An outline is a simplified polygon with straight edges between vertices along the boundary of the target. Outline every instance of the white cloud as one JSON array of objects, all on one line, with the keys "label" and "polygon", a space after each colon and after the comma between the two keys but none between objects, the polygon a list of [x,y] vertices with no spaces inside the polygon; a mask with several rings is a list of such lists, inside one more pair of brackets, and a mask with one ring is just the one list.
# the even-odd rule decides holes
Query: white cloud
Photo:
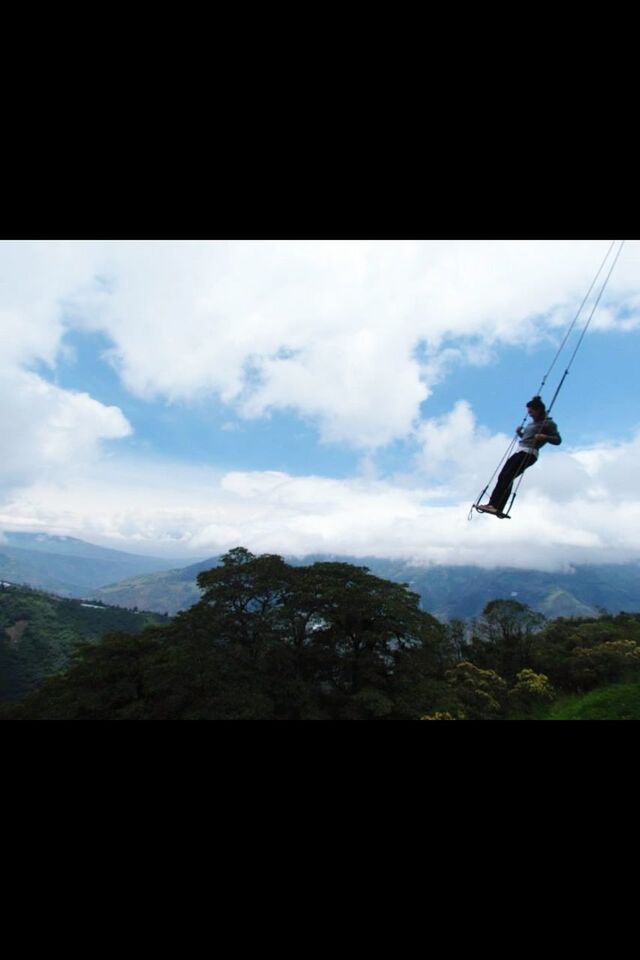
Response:
[{"label": "white cloud", "polygon": [[[132,550],[190,558],[214,555],[240,544],[254,551],[296,555],[324,553],[403,558],[421,563],[500,565],[553,569],[580,562],[615,562],[639,558],[640,500],[631,483],[619,483],[622,474],[634,477],[640,464],[640,435],[631,442],[608,449],[542,452],[541,462],[527,472],[511,521],[473,514],[471,523],[466,516],[481,479],[454,503],[441,504],[437,490],[414,477],[412,485],[372,479],[336,480],[271,471],[218,473],[210,469],[163,463],[103,462],[98,469],[87,467],[72,479],[43,480],[17,491],[0,506],[0,529],[46,529]],[[469,414],[457,411],[462,420]]]},{"label": "white cloud", "polygon": [[415,432],[415,439],[421,448],[414,461],[418,474],[438,482],[454,497],[482,482],[482,477],[487,481],[507,450],[511,439],[504,434],[490,435],[488,430],[478,425],[470,404],[466,401],[458,401],[450,413],[438,418],[431,418],[422,422]]},{"label": "white cloud", "polygon": [[29,483],[36,477],[46,475],[66,475],[95,459],[101,440],[123,438],[132,431],[129,423],[117,407],[103,405],[85,393],[63,390],[49,383],[34,373],[19,370],[8,373],[0,370],[0,407],[5,413],[0,422],[0,489],[20,483]]},{"label": "white cloud", "polygon": [[[607,241],[131,241],[27,246],[12,250],[14,273],[22,273],[23,286],[40,294],[22,298],[16,283],[9,310],[11,327],[21,344],[22,355],[38,352],[50,358],[56,347],[62,308],[70,325],[103,330],[114,342],[112,359],[128,389],[143,397],[187,401],[213,393],[247,417],[263,416],[271,410],[292,409],[318,423],[322,437],[368,450],[409,434],[418,417],[421,403],[452,362],[484,362],[495,343],[531,343],[569,322],[606,249]],[[640,323],[640,291],[635,261],[625,248],[593,327],[633,327]],[[612,303],[625,300],[625,314],[617,319]]]},{"label": "white cloud", "polygon": [[38,361],[53,364],[64,331],[62,309],[63,301],[78,286],[92,277],[96,265],[95,252],[90,245],[67,241],[4,241],[0,242],[0,368],[9,368]]},{"label": "white cloud", "polygon": [[[466,517],[469,504],[486,482],[511,438],[481,428],[469,403],[461,400],[446,416],[420,421],[420,405],[453,365],[488,362],[496,345],[531,343],[567,327],[607,247],[606,241],[462,241],[0,242],[0,402],[5,413],[0,431],[0,489],[14,488],[0,503],[0,523],[8,528],[50,529],[133,548],[202,555],[243,543],[252,549],[298,554],[317,551],[411,557],[425,561],[536,566],[636,556],[639,517],[634,479],[640,466],[640,441],[578,450],[547,450],[526,476],[513,521]],[[269,473],[217,473],[165,464],[113,462],[100,453],[102,441],[126,438],[132,428],[120,409],[46,382],[30,366],[55,363],[66,327],[103,331],[114,344],[111,358],[128,390],[142,397],[187,401],[215,393],[239,415],[249,418],[288,408],[317,423],[323,438],[370,451],[396,438],[413,439],[417,450],[411,473],[392,482],[376,479],[372,459],[360,478],[343,481]],[[626,247],[621,257],[593,329],[631,329],[640,325],[640,281],[633,247]]]},{"label": "white cloud", "polygon": [[0,490],[19,483],[29,483],[36,477],[72,472],[78,465],[90,462],[97,454],[101,440],[125,437],[132,431],[120,409],[101,404],[86,393],[62,390],[28,368],[37,364],[54,366],[65,330],[64,319],[65,302],[73,291],[94,274],[98,247],[80,242],[0,241],[0,407],[3,413],[0,423]]}]

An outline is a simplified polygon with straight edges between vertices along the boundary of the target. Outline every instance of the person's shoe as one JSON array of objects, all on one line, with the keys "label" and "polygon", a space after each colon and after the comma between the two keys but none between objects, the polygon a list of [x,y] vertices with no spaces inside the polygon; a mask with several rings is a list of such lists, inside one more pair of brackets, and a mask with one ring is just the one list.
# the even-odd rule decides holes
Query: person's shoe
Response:
[{"label": "person's shoe", "polygon": [[476,509],[480,512],[484,512],[496,514],[499,512],[497,510],[492,504],[488,503],[483,505],[478,505]]}]

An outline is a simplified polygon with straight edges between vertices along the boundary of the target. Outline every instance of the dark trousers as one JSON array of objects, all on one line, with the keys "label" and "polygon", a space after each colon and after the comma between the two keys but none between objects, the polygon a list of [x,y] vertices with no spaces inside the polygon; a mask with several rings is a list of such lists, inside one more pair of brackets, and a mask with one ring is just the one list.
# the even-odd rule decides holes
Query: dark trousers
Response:
[{"label": "dark trousers", "polygon": [[522,452],[517,452],[508,459],[501,471],[495,488],[490,498],[490,503],[495,507],[498,512],[503,512],[512,490],[513,481],[529,467],[536,462],[536,457],[530,453]]}]

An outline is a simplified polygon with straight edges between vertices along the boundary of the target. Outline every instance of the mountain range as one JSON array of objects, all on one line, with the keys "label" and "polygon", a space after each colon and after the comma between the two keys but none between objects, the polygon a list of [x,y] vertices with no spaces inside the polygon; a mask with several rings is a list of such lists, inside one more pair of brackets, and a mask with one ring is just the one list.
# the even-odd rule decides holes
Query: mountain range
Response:
[{"label": "mountain range", "polygon": [[26,585],[51,592],[64,597],[85,598],[98,587],[142,573],[149,574],[176,567],[178,561],[135,555],[130,553],[97,546],[76,538],[42,533],[8,532],[0,533],[0,580]]},{"label": "mountain range", "polygon": [[[549,572],[515,568],[487,568],[472,566],[421,566],[400,560],[313,555],[288,562],[299,564],[330,560],[368,567],[377,577],[408,584],[421,598],[423,608],[442,620],[477,617],[491,599],[514,598],[551,619],[559,617],[594,617],[604,610],[614,613],[640,611],[640,563],[576,565],[565,571]],[[92,597],[111,605],[172,615],[196,602],[201,597],[196,581],[198,573],[216,566],[221,559],[213,557],[182,567],[175,561],[136,555],[100,547],[75,538],[44,534],[7,533],[0,536],[0,580],[33,586],[67,597],[83,598]]]},{"label": "mountain range", "polygon": [[[373,558],[310,556],[291,563],[306,564],[329,559],[368,567],[373,574],[384,579],[408,584],[412,590],[420,595],[423,609],[442,620],[477,617],[491,599],[514,598],[551,619],[559,617],[595,617],[604,609],[612,613],[640,611],[640,563],[597,565],[579,565],[566,572],[549,572],[508,568],[485,568],[470,566],[414,566],[406,562]],[[140,576],[99,589],[95,595],[105,603],[151,610],[172,615],[196,602],[201,595],[196,582],[198,573],[216,566],[220,560],[215,557],[181,569]]]}]

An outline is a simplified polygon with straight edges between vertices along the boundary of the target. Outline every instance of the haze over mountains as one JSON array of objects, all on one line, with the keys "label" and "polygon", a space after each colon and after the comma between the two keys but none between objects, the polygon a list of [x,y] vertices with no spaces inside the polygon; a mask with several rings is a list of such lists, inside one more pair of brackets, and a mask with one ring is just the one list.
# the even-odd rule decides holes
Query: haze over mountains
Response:
[{"label": "haze over mountains", "polygon": [[0,533],[0,579],[19,584],[24,584],[52,592],[64,597],[79,598],[87,597],[98,587],[142,573],[153,573],[175,567],[176,561],[136,555],[126,552],[100,547],[76,538],[43,533],[7,532]]},{"label": "haze over mountains", "polygon": [[[293,562],[304,564],[331,559],[368,567],[375,575],[397,582],[405,582],[421,596],[423,608],[441,619],[476,617],[491,599],[516,598],[549,618],[564,616],[595,616],[600,610],[640,612],[640,562],[623,564],[579,565],[568,572],[552,572],[505,568],[486,568],[471,566],[415,566],[405,561],[365,558],[312,555]],[[197,601],[200,595],[196,582],[197,574],[219,564],[219,557],[213,557],[182,567],[175,561],[136,555],[97,546],[75,538],[44,534],[6,532],[0,535],[0,579],[44,589],[65,597],[84,598],[93,597],[107,604],[173,615]]]},{"label": "haze over mountains", "polygon": [[[440,566],[418,567],[399,561],[370,558],[312,556],[291,562],[306,564],[329,559],[366,566],[376,575],[392,581],[408,583],[412,590],[421,596],[423,609],[442,620],[478,616],[490,600],[500,598],[515,598],[551,619],[558,617],[594,617],[603,609],[613,612],[640,610],[640,564],[578,566],[571,572],[552,572],[504,568],[489,569],[469,566]],[[95,595],[105,603],[155,611],[172,615],[196,602],[201,597],[196,582],[197,574],[218,564],[217,557],[181,569],[141,576],[99,589]]]}]

